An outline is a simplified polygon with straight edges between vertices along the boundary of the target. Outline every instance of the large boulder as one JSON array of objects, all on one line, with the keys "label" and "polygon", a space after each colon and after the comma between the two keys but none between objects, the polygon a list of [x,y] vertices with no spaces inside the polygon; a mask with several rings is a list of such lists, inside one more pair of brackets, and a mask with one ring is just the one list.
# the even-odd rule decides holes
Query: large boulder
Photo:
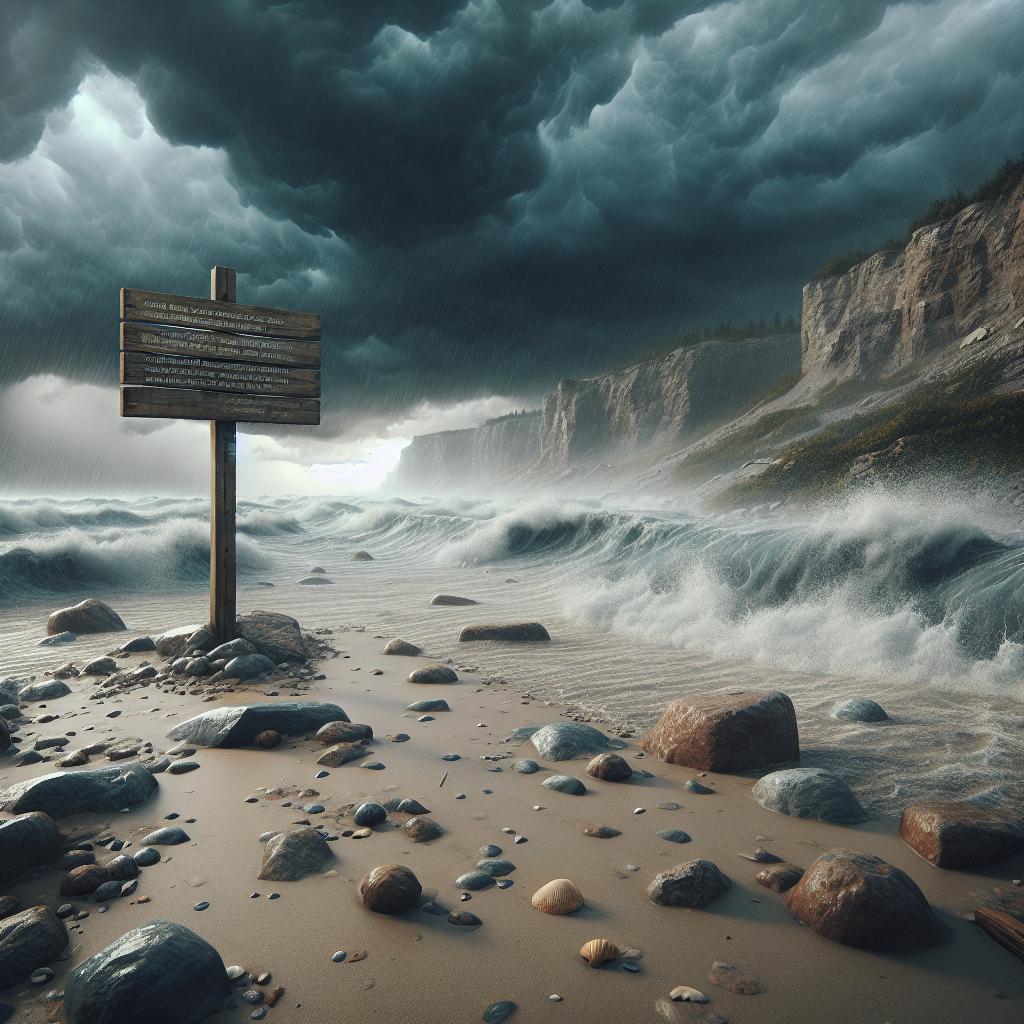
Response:
[{"label": "large boulder", "polygon": [[799,760],[799,741],[795,712],[791,699],[780,691],[736,692],[724,695],[711,695],[679,700],[669,705],[658,722],[639,742],[643,749],[664,761],[705,771],[742,772]]},{"label": "large boulder", "polygon": [[996,810],[965,802],[926,802],[908,806],[903,812],[900,823],[900,836],[908,846],[925,859],[942,868],[963,869],[978,867],[1003,860],[1024,851],[1024,814]]},{"label": "large boulder", "polygon": [[280,881],[294,881],[318,870],[333,856],[329,846],[322,834],[316,828],[309,827],[277,834],[266,843],[258,877],[263,880]]},{"label": "large boulder", "polygon": [[194,717],[178,725],[167,734],[170,738],[208,747],[236,747],[250,745],[257,735],[266,730],[272,730],[282,734],[301,735],[314,732],[327,723],[333,721],[350,721],[344,711],[335,704],[310,701],[269,704],[241,705],[217,708]]},{"label": "large boulder", "polygon": [[55,818],[83,812],[112,813],[144,803],[158,787],[158,780],[137,761],[78,771],[62,771],[16,783],[0,791],[0,809],[15,813],[41,811]]},{"label": "large boulder", "polygon": [[91,634],[126,630],[126,625],[118,614],[107,604],[94,598],[85,600],[74,606],[58,610],[51,614],[47,623],[47,634],[52,636],[65,632],[71,632],[77,634]]},{"label": "large boulder", "polygon": [[0,920],[0,991],[18,984],[30,976],[33,972],[56,958],[66,948],[69,938],[65,926],[52,909],[45,906],[35,906]]},{"label": "large boulder", "polygon": [[543,727],[529,737],[543,759],[553,761],[567,760],[603,752],[611,748],[620,749],[626,745],[620,741],[613,740],[592,726],[575,722],[556,722]]},{"label": "large boulder", "polygon": [[752,789],[753,796],[764,808],[790,816],[843,824],[852,824],[866,821],[867,815],[857,798],[842,778],[829,770],[817,768],[793,768],[770,773],[758,781]]},{"label": "large boulder", "polygon": [[198,624],[192,624],[171,629],[159,636],[155,642],[155,649],[158,654],[167,658],[178,658],[189,648],[189,639],[203,627]]},{"label": "large boulder", "polygon": [[19,697],[20,701],[33,703],[57,699],[72,693],[71,689],[63,680],[55,679],[43,680],[27,685],[20,690]]},{"label": "large boulder", "polygon": [[535,622],[525,622],[502,625],[492,624],[470,625],[463,627],[458,638],[459,642],[491,641],[526,642],[549,641],[551,636],[542,624]]},{"label": "large boulder", "polygon": [[876,856],[845,850],[831,850],[822,855],[808,867],[799,882],[788,891],[785,897],[788,908],[795,918],[822,936],[847,945],[871,949],[908,950],[932,946],[945,941],[948,933],[913,880],[902,871]]},{"label": "large boulder", "polygon": [[9,885],[32,868],[43,865],[58,857],[61,851],[62,841],[59,828],[49,815],[39,812],[31,812],[0,822],[0,888]]},{"label": "large boulder", "polygon": [[298,621],[286,614],[257,610],[236,618],[236,634],[253,644],[256,650],[278,664],[287,662],[304,663],[308,660],[308,654]]},{"label": "large boulder", "polygon": [[696,908],[706,906],[729,890],[732,885],[731,880],[712,862],[701,858],[675,866],[655,876],[647,890],[648,898],[656,904],[664,906],[678,906]]},{"label": "large boulder", "polygon": [[224,1007],[230,995],[230,986],[223,961],[214,947],[184,925],[160,919],[154,919],[120,937],[72,971],[64,987],[63,1014],[68,1024],[197,1024]]}]

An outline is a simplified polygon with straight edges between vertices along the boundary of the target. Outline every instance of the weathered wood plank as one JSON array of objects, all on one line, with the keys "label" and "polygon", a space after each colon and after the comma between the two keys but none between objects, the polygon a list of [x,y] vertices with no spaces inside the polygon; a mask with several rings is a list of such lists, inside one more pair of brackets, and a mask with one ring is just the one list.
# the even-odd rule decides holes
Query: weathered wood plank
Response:
[{"label": "weathered wood plank", "polygon": [[[215,639],[222,644],[234,638],[236,622],[236,423],[233,418],[229,421],[212,421],[210,425],[211,453],[210,610],[210,620]],[[216,266],[211,269],[211,299],[231,303],[236,301],[236,273],[235,269]]]},{"label": "weathered wood plank", "polygon": [[320,404],[317,399],[265,396],[131,385],[123,385],[121,389],[121,415],[127,417],[171,418],[287,424],[317,425],[320,421]]},{"label": "weathered wood plank", "polygon": [[239,392],[257,395],[272,395],[314,398],[320,398],[320,371],[313,369],[259,365],[250,363],[217,361],[181,356],[147,353],[121,352],[121,384],[198,389],[196,390]]},{"label": "weathered wood plank", "polygon": [[978,907],[974,913],[975,921],[987,934],[1019,958],[1024,960],[1024,924],[1005,912],[984,907]]},{"label": "weathered wood plank", "polygon": [[320,318],[317,314],[197,298],[130,288],[121,288],[121,320],[126,322],[164,324],[254,335],[263,335],[297,339],[320,340]]},{"label": "weathered wood plank", "polygon": [[122,352],[141,352],[185,356],[207,359],[249,362],[271,365],[319,368],[321,361],[321,345],[319,341],[281,339],[262,336],[252,337],[219,332],[191,330],[185,328],[144,326],[122,323],[120,327],[120,348]]}]

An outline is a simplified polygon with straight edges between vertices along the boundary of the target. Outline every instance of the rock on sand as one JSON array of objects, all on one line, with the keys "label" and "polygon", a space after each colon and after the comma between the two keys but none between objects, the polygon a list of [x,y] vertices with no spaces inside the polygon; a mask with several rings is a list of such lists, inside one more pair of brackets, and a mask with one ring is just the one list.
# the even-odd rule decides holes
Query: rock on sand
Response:
[{"label": "rock on sand", "polygon": [[67,632],[78,634],[90,634],[126,630],[126,625],[118,614],[107,604],[94,598],[89,598],[76,605],[53,612],[49,617],[46,628],[48,636]]},{"label": "rock on sand", "polygon": [[0,792],[0,809],[15,813],[42,811],[54,818],[85,812],[114,813],[126,807],[134,807],[148,800],[158,786],[158,780],[137,761],[100,768],[77,771],[62,771],[16,783]]},{"label": "rock on sand", "polygon": [[225,966],[216,949],[185,926],[161,919],[155,919],[123,935],[72,971],[65,984],[63,1010],[67,1024],[126,1024],[142,1020],[150,1024],[196,1024],[223,1008],[231,992]]},{"label": "rock on sand", "polygon": [[167,734],[170,738],[208,747],[236,747],[249,745],[258,734],[266,730],[273,730],[282,734],[301,735],[314,732],[329,722],[336,721],[349,722],[348,717],[340,707],[331,703],[309,701],[268,704],[241,705],[214,709],[194,717],[178,725]]},{"label": "rock on sand", "polygon": [[43,865],[57,858],[61,853],[62,839],[59,828],[49,815],[41,812],[31,812],[0,822],[0,888],[9,885],[32,868]]},{"label": "rock on sand", "polygon": [[0,920],[0,990],[11,987],[27,979],[34,971],[56,958],[65,948],[69,940],[65,926],[52,909],[45,906],[35,906]]},{"label": "rock on sand", "polygon": [[799,882],[788,891],[785,898],[790,912],[802,923],[824,937],[851,946],[876,949],[908,950],[937,945],[947,938],[948,934],[914,881],[902,871],[876,856],[845,850],[830,850],[810,865]]},{"label": "rock on sand", "polygon": [[659,721],[641,740],[640,745],[647,752],[667,762],[706,771],[725,772],[741,772],[799,760],[799,743],[795,711],[791,700],[784,692],[739,692],[722,696],[710,695],[675,701],[666,709]]},{"label": "rock on sand", "polygon": [[529,737],[543,759],[556,761],[567,760],[590,754],[596,754],[611,748],[621,749],[625,744],[610,739],[603,733],[589,725],[573,722],[556,722],[543,727]]},{"label": "rock on sand", "polygon": [[829,770],[817,768],[797,768],[774,772],[765,776],[754,785],[751,793],[764,808],[790,816],[843,824],[852,824],[866,821],[867,814],[844,780]]},{"label": "rock on sand", "polygon": [[327,842],[318,830],[308,827],[278,834],[267,841],[258,876],[261,880],[284,881],[293,881],[319,870],[333,855]]},{"label": "rock on sand", "polygon": [[542,624],[535,622],[524,622],[502,625],[493,624],[471,625],[463,627],[458,638],[459,642],[492,641],[517,642],[529,642],[550,641],[550,635]]},{"label": "rock on sand", "polygon": [[900,824],[900,836],[908,846],[925,859],[942,868],[969,869],[995,863],[1024,851],[1024,814],[996,810],[965,802],[926,802],[908,806],[902,813]]}]

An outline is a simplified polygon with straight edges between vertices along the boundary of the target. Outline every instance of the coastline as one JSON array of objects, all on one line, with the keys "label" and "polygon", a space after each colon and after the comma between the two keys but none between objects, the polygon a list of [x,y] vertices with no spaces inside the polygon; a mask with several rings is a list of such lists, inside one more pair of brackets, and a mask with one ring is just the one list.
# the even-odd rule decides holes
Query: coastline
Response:
[{"label": "coastline", "polygon": [[[637,738],[628,738],[624,757],[655,775],[623,783],[601,782],[583,774],[587,759],[546,763],[529,744],[502,744],[515,728],[556,722],[565,709],[505,683],[486,684],[472,668],[486,662],[489,643],[429,651],[440,660],[453,656],[461,681],[444,686],[405,683],[408,672],[435,659],[381,656],[387,637],[353,627],[322,635],[340,649],[301,696],[338,703],[353,720],[374,727],[373,755],[386,769],[368,772],[353,761],[317,781],[319,743],[290,737],[276,749],[199,749],[200,770],[183,776],[162,775],[153,799],[125,814],[61,819],[63,831],[101,825],[133,843],[175,811],[184,818],[192,842],[166,851],[163,861],[143,871],[136,895],[111,902],[105,914],[87,900],[72,901],[88,912],[53,980],[41,989],[25,984],[0,996],[19,1005],[14,1021],[36,1024],[51,1017],[46,992],[61,988],[70,968],[131,928],[158,916],[181,922],[212,942],[227,963],[270,973],[286,993],[265,1019],[282,1022],[321,1022],[344,1015],[397,1022],[476,1021],[491,1002],[514,1000],[519,1021],[660,1020],[655,1004],[679,984],[697,987],[712,999],[707,1006],[671,1003],[672,1020],[861,1024],[865,1021],[1019,1020],[1024,996],[1021,963],[966,919],[983,898],[1021,874],[1020,857],[978,872],[943,871],[923,861],[900,841],[890,818],[847,827],[791,818],[762,809],[749,795],[755,776],[707,775],[713,795],[693,795],[681,788],[694,771],[635,756]],[[843,847],[877,854],[911,874],[953,936],[944,946],[908,955],[855,950],[814,935],[791,918],[780,896],[753,882],[759,866],[740,857],[758,845],[801,867],[829,848]],[[33,738],[71,732],[152,742],[156,752],[172,746],[165,733],[177,722],[223,704],[289,700],[285,686],[249,686],[212,702],[148,688],[100,700],[84,700],[92,681],[69,679],[73,694],[51,703],[55,721],[22,729]],[[295,882],[258,882],[261,834],[306,818],[336,832],[350,826],[350,805],[394,796],[418,798],[446,832],[435,842],[414,845],[396,825],[406,817],[396,813],[368,839],[341,838],[331,846],[336,858],[324,871]],[[395,918],[370,913],[358,902],[358,881],[377,864],[405,863],[444,907],[476,913],[483,925],[464,929],[416,909]],[[711,859],[733,881],[731,890],[702,911],[654,906],[644,892],[655,873],[696,857]],[[516,866],[508,890],[489,889],[460,904],[455,878],[475,866],[486,843],[497,844]],[[582,890],[586,905],[570,917],[553,917],[533,909],[529,898],[542,884],[566,876]],[[577,952],[592,937],[643,951],[635,975],[616,963],[591,971]],[[548,769],[582,778],[589,792],[579,797],[549,791],[540,782],[549,772],[523,776],[508,769],[515,757],[532,757]],[[60,870],[47,870],[8,889],[24,902],[57,905]],[[717,960],[757,976],[764,991],[748,996],[710,985],[708,975]],[[328,813],[310,816],[264,795],[253,805],[245,798],[275,788],[316,790]],[[452,708],[421,724],[407,703],[438,696]],[[53,770],[52,762],[14,769],[8,759],[0,770],[3,785]],[[583,836],[578,825],[586,821],[611,825],[623,834],[610,840]],[[676,846],[654,833],[682,827],[693,842]],[[367,952],[364,960],[334,964],[336,950]],[[249,1007],[240,1006],[213,1019],[249,1019]],[[384,738],[400,731],[411,737],[400,744]],[[493,763],[480,757],[506,752],[513,756]],[[542,660],[544,645],[532,645],[529,654]],[[462,754],[456,763],[440,760],[448,751]],[[656,806],[669,800],[682,806],[671,812]],[[503,827],[528,837],[517,845]],[[147,656],[130,656],[118,661],[135,665]]]}]

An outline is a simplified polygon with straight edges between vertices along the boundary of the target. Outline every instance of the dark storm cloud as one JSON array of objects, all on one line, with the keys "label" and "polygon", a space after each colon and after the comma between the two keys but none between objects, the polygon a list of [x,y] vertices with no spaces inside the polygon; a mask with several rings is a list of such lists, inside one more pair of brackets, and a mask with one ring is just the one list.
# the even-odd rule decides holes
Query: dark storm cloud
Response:
[{"label": "dark storm cloud", "polygon": [[[70,373],[100,379],[113,370],[111,295],[122,282],[197,293],[213,261],[239,266],[241,298],[321,310],[326,327],[327,392],[337,413],[394,412],[423,397],[535,393],[559,378],[609,366],[701,322],[795,311],[806,273],[831,252],[896,234],[933,194],[976,181],[1022,144],[1024,6],[1013,0],[857,0],[738,0],[734,3],[552,0],[381,0],[375,3],[56,1],[5,5],[0,16],[0,160],[0,188],[47,145],[60,183],[18,184],[0,219],[0,263],[8,298],[2,317],[9,375],[53,369],[52,352],[65,353]],[[110,167],[100,139],[60,119],[87,74],[122,124],[131,166]],[[165,147],[158,145],[104,72],[132,83]]]}]

